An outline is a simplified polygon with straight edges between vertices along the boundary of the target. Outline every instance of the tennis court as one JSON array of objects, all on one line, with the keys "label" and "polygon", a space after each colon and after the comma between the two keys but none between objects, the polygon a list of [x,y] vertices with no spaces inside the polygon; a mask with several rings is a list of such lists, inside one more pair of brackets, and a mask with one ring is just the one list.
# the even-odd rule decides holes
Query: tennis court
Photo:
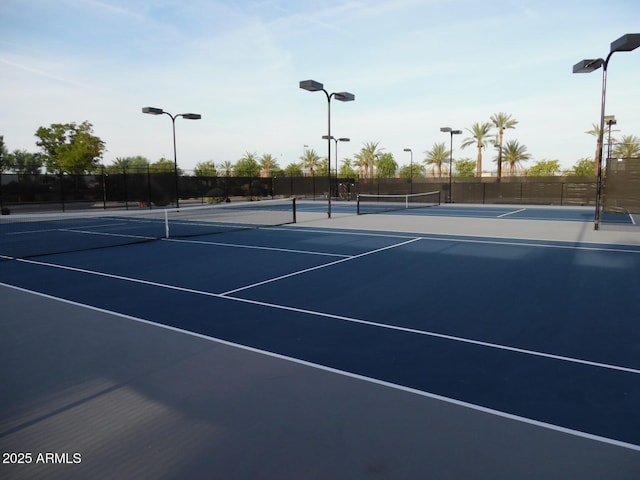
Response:
[{"label": "tennis court", "polygon": [[[131,222],[125,214],[52,223],[43,229],[21,221],[0,225],[0,297],[5,314],[0,324],[3,390],[0,446],[3,452],[31,452],[34,462],[1,466],[8,478],[315,478],[636,479],[640,473],[640,302],[640,237],[634,232],[595,232],[581,209],[540,209],[532,219],[525,213],[467,216],[475,208],[419,208],[408,214],[355,215],[353,204],[333,204],[334,218],[326,220],[326,203],[298,202],[295,224],[286,202],[239,220],[235,215],[170,218],[169,213]],[[68,462],[36,463],[37,453],[67,454]]]}]

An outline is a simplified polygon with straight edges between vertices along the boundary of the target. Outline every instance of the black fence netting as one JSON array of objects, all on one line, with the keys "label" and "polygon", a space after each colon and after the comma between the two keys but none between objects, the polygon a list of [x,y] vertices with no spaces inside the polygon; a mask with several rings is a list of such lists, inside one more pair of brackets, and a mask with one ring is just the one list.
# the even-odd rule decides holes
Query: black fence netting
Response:
[{"label": "black fence netting", "polygon": [[606,172],[603,182],[603,208],[605,212],[639,214],[640,212],[640,158],[623,158],[619,159],[612,159],[607,163]]},{"label": "black fence netting", "polygon": [[[193,204],[217,203],[238,197],[250,198],[289,197],[324,199],[329,195],[338,200],[355,201],[358,194],[384,194],[401,195],[439,191],[443,202],[501,204],[580,205],[595,205],[596,177],[504,177],[498,181],[495,177],[477,178],[460,178],[380,179],[328,178],[324,176],[276,177],[231,177],[177,176],[172,172],[147,172],[133,173],[108,173],[93,175],[44,174],[36,175],[2,173],[0,177],[0,206],[5,213],[51,210],[98,208],[149,208],[171,206],[177,202]],[[603,203],[605,211],[640,213],[640,158],[609,161],[603,176]]]},{"label": "black fence netting", "polygon": [[233,197],[258,198],[273,197],[273,178],[232,177],[207,177],[175,176],[172,172],[164,173],[142,172],[140,173],[109,173],[94,175],[45,174],[37,175],[8,174],[3,172],[0,177],[0,206],[5,214],[12,211],[84,209],[89,208],[120,208],[139,207],[148,208],[176,205],[176,197],[180,202],[199,203],[217,203]]}]

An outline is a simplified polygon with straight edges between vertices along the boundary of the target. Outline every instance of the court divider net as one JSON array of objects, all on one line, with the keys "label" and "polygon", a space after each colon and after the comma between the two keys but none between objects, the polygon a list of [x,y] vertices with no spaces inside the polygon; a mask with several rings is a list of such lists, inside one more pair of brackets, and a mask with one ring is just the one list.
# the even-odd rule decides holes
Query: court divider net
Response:
[{"label": "court divider net", "polygon": [[414,208],[419,208],[430,207],[440,205],[441,201],[441,191],[433,191],[424,193],[392,195],[394,194],[359,194],[357,198],[357,215],[388,212]]},{"label": "court divider net", "polygon": [[296,222],[296,211],[295,198],[266,200],[162,209],[123,210],[119,211],[106,210],[65,213],[10,215],[0,216],[0,260],[7,260],[125,245],[153,241],[161,239],[182,238],[217,234],[227,232],[288,224]]}]

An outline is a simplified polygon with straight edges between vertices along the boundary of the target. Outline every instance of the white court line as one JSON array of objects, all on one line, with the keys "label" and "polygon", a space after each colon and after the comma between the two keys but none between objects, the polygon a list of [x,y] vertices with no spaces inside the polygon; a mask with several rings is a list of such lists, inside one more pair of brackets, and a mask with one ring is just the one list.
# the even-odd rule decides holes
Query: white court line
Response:
[{"label": "white court line", "polygon": [[[26,259],[15,259],[15,261],[30,264],[70,271],[146,285],[187,293],[223,299],[275,309],[354,323],[388,330],[421,335],[462,343],[537,357],[551,359],[571,363],[640,375],[640,370],[632,368],[586,360],[525,349],[510,346],[428,331],[370,321],[344,316],[282,305],[230,296],[226,293],[220,294],[146,280],[139,279],[79,268]],[[345,260],[340,260],[326,265],[335,264]]]},{"label": "white court line", "polygon": [[243,345],[171,326],[116,312],[80,303],[11,285],[0,282],[0,286],[16,290],[74,306],[128,320],[133,321],[227,346],[319,370],[395,390],[413,394],[479,412],[514,421],[581,438],[636,451],[640,451],[640,445],[633,444],[572,429],[489,408],[417,389],[334,368],[300,359]]},{"label": "white court line", "polygon": [[170,242],[196,244],[220,246],[224,247],[250,249],[258,250],[275,251],[287,253],[297,253],[307,255],[329,256],[333,257],[350,258],[351,255],[340,254],[321,252],[302,250],[280,248],[238,244],[192,240],[169,238],[170,239],[162,239]]},{"label": "white court line", "polygon": [[75,233],[79,233],[83,234],[113,237],[122,237],[134,239],[153,240],[157,239],[157,237],[146,236],[142,236],[129,234],[111,233],[105,232],[100,232],[80,230],[72,229],[66,230],[68,229],[61,229],[60,231]]},{"label": "white court line", "polygon": [[497,216],[496,218],[501,218],[518,213],[519,213],[526,210],[526,208],[521,208],[521,209],[510,212]]},{"label": "white court line", "polygon": [[606,248],[598,245],[606,244],[606,242],[602,244],[590,242],[573,242],[581,245],[572,244],[571,240],[552,240],[511,237],[496,237],[492,236],[485,239],[480,236],[477,238],[468,234],[441,234],[418,233],[412,234],[408,233],[388,234],[365,231],[367,232],[315,229],[308,229],[305,227],[297,227],[292,229],[276,228],[269,228],[269,230],[281,230],[290,232],[311,233],[324,233],[338,235],[379,237],[388,238],[415,238],[419,236],[420,240],[429,241],[446,241],[464,243],[495,245],[518,246],[537,248],[545,248],[607,252],[628,253],[640,254],[640,248],[633,248],[635,245],[626,245],[632,248],[624,248],[614,247]]},{"label": "white court line", "polygon": [[420,240],[420,238],[413,238],[413,239],[381,248],[331,262],[302,270],[294,272],[270,279],[245,286],[230,290],[221,294],[221,296],[229,295],[237,292],[283,279],[295,276],[331,266],[351,260],[359,258],[390,249],[398,247]]}]

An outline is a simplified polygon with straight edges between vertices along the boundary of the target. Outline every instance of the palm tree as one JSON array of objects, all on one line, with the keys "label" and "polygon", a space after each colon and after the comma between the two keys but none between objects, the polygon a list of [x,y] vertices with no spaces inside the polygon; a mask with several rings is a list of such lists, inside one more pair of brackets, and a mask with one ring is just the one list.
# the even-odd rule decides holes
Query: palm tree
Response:
[{"label": "palm tree", "polygon": [[[508,164],[509,168],[509,175],[515,175],[519,171],[523,170],[521,163],[531,159],[531,155],[526,152],[526,146],[522,145],[521,146],[517,140],[508,140],[502,152],[502,160]],[[500,158],[498,155],[497,162]]]},{"label": "palm tree", "polygon": [[229,160],[222,162],[219,166],[224,175],[224,176],[228,177],[232,175],[233,169],[233,165]]},{"label": "palm tree", "polygon": [[362,157],[363,158],[359,157],[356,153],[355,158],[356,160],[355,165],[357,169],[358,176],[361,178],[365,178],[367,177],[368,167],[368,162],[366,158]]},{"label": "palm tree", "polygon": [[597,175],[598,169],[597,164],[598,154],[600,151],[600,126],[593,122],[591,130],[586,131],[585,133],[596,137],[596,149],[594,159],[595,158],[593,176]]},{"label": "palm tree", "polygon": [[313,176],[315,171],[317,171],[318,165],[320,158],[314,149],[305,149],[303,154],[300,158],[302,162],[303,169],[311,173],[311,176]]},{"label": "palm tree", "polygon": [[617,143],[612,153],[614,157],[627,159],[632,158],[640,158],[640,138],[633,135],[624,135],[619,143]]},{"label": "palm tree", "polygon": [[366,142],[363,147],[359,153],[355,154],[358,166],[362,164],[366,165],[366,177],[370,178],[374,178],[374,169],[376,161],[381,154],[381,153],[378,149],[379,142]]},{"label": "palm tree", "polygon": [[[594,159],[597,159],[594,163],[594,170],[593,174],[597,176],[598,170],[597,160],[601,145],[600,144],[600,126],[593,122],[591,130],[584,132],[595,137],[596,137],[596,149]],[[610,137],[610,133],[620,131],[615,129],[611,130],[607,129],[609,130],[610,143],[615,143],[617,139]]]},{"label": "palm tree", "polygon": [[498,181],[501,177],[501,170],[503,153],[503,137],[505,129],[514,129],[518,122],[517,120],[511,118],[511,115],[503,112],[500,112],[491,116],[490,119],[494,127],[498,129],[496,144],[499,149],[498,160]]},{"label": "palm tree", "polygon": [[271,176],[271,170],[272,170],[278,167],[277,161],[275,159],[272,155],[267,153],[262,155],[260,159],[260,163],[261,169],[264,175],[268,177]]},{"label": "palm tree", "polygon": [[476,146],[478,150],[476,168],[476,175],[479,179],[482,175],[482,151],[486,146],[487,138],[492,127],[491,123],[487,122],[479,123],[477,122],[473,124],[471,129],[466,129],[473,135],[465,139],[461,144],[461,148],[465,148],[472,145]]},{"label": "palm tree", "polygon": [[426,156],[422,163],[431,166],[429,168],[435,177],[436,175],[436,171],[438,172],[437,176],[442,177],[444,172],[448,172],[448,168],[447,163],[450,158],[450,151],[446,147],[445,142],[435,143],[431,149],[431,150],[424,152]]}]

